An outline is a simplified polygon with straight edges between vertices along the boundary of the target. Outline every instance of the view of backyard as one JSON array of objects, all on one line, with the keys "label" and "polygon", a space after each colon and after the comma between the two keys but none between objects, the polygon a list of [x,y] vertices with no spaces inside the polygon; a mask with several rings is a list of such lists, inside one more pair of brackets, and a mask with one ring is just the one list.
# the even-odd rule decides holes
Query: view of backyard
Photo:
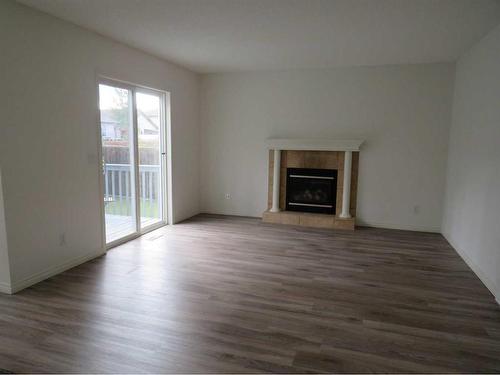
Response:
[{"label": "view of backyard", "polygon": [[[106,232],[107,243],[135,232],[137,227],[136,222],[138,216],[141,229],[162,220],[160,145],[160,105],[158,96],[141,93],[136,93],[137,124],[138,134],[134,137],[131,105],[132,101],[132,91],[125,89],[100,84],[100,100],[104,193]],[[138,143],[138,150],[139,174],[135,177],[134,158],[134,142]],[[135,200],[139,199],[140,215],[135,215]],[[135,191],[135,183],[137,177],[139,191]]]},{"label": "view of backyard", "polygon": [[[124,199],[112,202],[107,202],[105,208],[105,213],[111,215],[129,216],[133,214],[132,207],[132,200],[129,198],[124,198]],[[141,199],[140,201],[141,213],[141,217],[148,218],[156,218],[160,216],[159,207],[159,203],[157,199],[155,199],[152,201]]]}]

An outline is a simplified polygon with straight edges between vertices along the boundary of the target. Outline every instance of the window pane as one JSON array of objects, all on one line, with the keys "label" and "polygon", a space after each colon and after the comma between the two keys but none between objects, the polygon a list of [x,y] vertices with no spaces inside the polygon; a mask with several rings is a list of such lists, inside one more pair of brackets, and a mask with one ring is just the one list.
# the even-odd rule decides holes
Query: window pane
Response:
[{"label": "window pane", "polygon": [[101,132],[102,141],[103,171],[106,242],[109,243],[128,235],[136,232],[135,197],[133,158],[133,127],[132,94],[130,90],[99,84]]},{"label": "window pane", "polygon": [[163,204],[162,200],[161,157],[161,107],[160,96],[138,92],[136,96],[137,104],[138,137],[139,155],[139,169],[140,205],[141,227],[143,228],[161,221],[163,216],[162,211]]}]

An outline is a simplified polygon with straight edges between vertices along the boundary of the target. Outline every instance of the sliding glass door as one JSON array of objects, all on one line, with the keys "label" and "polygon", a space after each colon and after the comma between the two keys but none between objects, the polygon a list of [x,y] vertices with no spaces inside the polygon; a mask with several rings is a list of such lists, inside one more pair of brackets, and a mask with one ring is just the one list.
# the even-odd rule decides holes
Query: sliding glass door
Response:
[{"label": "sliding glass door", "polygon": [[139,165],[140,216],[140,222],[141,228],[145,228],[151,225],[162,221],[163,217],[163,196],[162,191],[163,179],[161,162],[163,158],[163,128],[161,125],[162,114],[161,95],[150,91],[141,90],[136,93],[138,135]]},{"label": "sliding glass door", "polygon": [[99,83],[100,120],[102,153],[104,214],[106,242],[109,245],[139,234],[144,231],[165,223],[165,170],[164,93],[106,80]]}]

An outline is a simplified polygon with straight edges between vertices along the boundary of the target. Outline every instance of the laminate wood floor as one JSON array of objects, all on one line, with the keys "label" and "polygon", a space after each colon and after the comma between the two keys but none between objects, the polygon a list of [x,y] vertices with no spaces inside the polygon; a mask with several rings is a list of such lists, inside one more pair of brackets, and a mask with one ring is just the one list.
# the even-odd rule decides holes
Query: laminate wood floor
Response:
[{"label": "laminate wood floor", "polygon": [[321,230],[265,224],[256,219],[201,215],[178,225],[163,228],[109,251],[106,255],[38,284],[13,296],[0,295],[0,368],[15,372],[183,373],[308,372],[500,372],[500,310],[492,296],[440,234],[361,228],[354,232]]}]

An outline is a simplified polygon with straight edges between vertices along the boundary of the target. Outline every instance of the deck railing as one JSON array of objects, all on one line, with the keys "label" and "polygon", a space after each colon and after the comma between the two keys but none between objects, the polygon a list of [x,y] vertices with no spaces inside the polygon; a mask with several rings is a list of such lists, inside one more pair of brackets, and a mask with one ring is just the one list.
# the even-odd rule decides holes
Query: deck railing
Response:
[{"label": "deck railing", "polygon": [[[105,202],[112,202],[116,201],[127,200],[132,197],[133,187],[130,185],[134,183],[131,177],[131,164],[104,164],[104,186]],[[145,201],[153,202],[158,200],[159,195],[158,186],[159,188],[160,169],[160,165],[139,165],[139,188],[138,197]]]}]

